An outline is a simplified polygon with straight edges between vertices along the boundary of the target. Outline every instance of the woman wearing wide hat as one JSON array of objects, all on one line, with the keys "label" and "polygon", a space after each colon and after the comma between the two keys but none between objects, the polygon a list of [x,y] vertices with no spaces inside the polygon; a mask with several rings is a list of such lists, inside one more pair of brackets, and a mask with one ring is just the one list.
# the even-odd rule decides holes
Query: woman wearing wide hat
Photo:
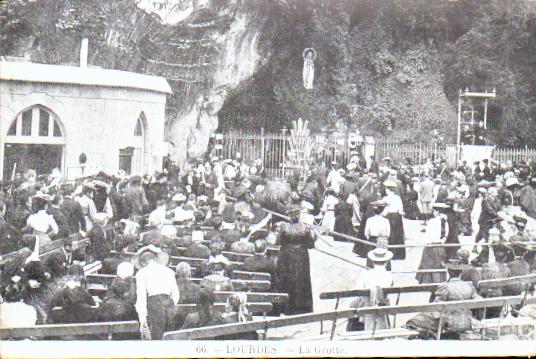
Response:
[{"label": "woman wearing wide hat", "polygon": [[168,328],[168,311],[172,310],[175,304],[177,304],[180,298],[179,290],[175,278],[175,273],[166,266],[169,260],[169,256],[159,248],[153,245],[148,245],[138,250],[132,261],[135,267],[139,269],[136,275],[136,294],[137,300],[135,305],[140,324],[140,330],[144,339],[161,340],[163,334]]}]

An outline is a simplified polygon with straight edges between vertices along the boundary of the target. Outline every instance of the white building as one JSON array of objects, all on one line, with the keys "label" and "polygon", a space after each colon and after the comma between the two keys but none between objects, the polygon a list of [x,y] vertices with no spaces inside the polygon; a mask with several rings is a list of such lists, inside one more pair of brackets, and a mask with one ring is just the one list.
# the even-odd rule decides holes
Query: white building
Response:
[{"label": "white building", "polygon": [[80,67],[39,64],[21,61],[0,61],[0,179],[10,179],[15,171],[21,173],[30,168],[36,169],[38,174],[50,173],[54,167],[59,167],[66,178],[71,179],[101,170],[114,175],[121,169],[133,174],[140,174],[162,169],[162,157],[167,154],[167,145],[164,141],[164,131],[166,96],[172,92],[170,86],[164,78],[121,71],[87,67],[83,60]]}]

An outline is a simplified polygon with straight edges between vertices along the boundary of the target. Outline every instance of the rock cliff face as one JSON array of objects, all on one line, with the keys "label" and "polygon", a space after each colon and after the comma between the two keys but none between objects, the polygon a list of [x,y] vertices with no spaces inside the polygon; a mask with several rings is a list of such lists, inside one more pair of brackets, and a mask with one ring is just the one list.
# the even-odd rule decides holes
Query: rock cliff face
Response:
[{"label": "rock cliff face", "polygon": [[168,100],[166,138],[173,144],[172,155],[179,163],[189,156],[198,156],[204,154],[210,133],[218,127],[217,115],[230,91],[255,72],[259,64],[258,41],[265,19],[256,6],[257,0],[248,1],[248,5],[239,0],[220,1],[216,0],[120,0],[109,1],[63,0],[43,0],[39,1],[11,0],[1,8],[0,21],[11,33],[0,40],[1,55],[23,56],[31,61],[58,64],[78,64],[80,40],[85,37],[89,37],[89,65],[146,73],[166,77],[174,93]]},{"label": "rock cliff face", "polygon": [[[335,120],[343,119],[359,128],[409,140],[426,138],[432,128],[437,128],[447,137],[454,128],[457,90],[468,86],[476,90],[497,88],[498,99],[490,105],[489,118],[496,119],[499,142],[505,139],[533,141],[524,123],[534,124],[536,83],[532,74],[535,67],[532,54],[536,44],[536,3],[527,0],[512,2],[490,0],[485,2],[409,0],[43,0],[9,0],[0,3],[0,55],[25,56],[31,61],[55,64],[77,64],[81,38],[89,38],[89,65],[157,75],[167,78],[174,92],[168,100],[166,138],[174,144],[172,156],[179,160],[200,155],[204,152],[210,133],[219,128],[277,131],[299,117],[309,120],[313,130],[325,129]],[[314,90],[305,90],[302,83],[303,49],[312,46],[316,50]],[[507,21],[511,29],[502,37],[502,21]],[[515,129],[511,136],[502,136],[509,129]]]},{"label": "rock cliff face", "polygon": [[[140,0],[136,5],[144,11],[157,16],[162,23],[179,30],[166,39],[162,38],[157,51],[169,60],[164,61],[151,59],[149,61],[165,74],[176,90],[177,103],[179,107],[170,111],[167,127],[167,136],[174,146],[173,157],[180,161],[188,157],[195,157],[203,154],[208,143],[209,135],[218,128],[218,114],[229,92],[242,82],[254,74],[259,63],[258,44],[259,35],[262,30],[264,19],[243,7],[240,1],[230,1],[221,6],[209,1],[162,1],[157,3],[152,1]],[[147,42],[155,41],[148,38]]]}]

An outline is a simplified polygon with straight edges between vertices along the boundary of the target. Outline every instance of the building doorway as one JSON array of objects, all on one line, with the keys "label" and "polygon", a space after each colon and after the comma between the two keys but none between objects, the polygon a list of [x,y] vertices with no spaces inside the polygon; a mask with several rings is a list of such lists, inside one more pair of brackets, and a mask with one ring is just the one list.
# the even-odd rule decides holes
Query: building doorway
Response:
[{"label": "building doorway", "polygon": [[63,152],[63,145],[32,144],[5,144],[4,151],[4,178],[11,178],[14,169],[17,174],[22,174],[30,169],[34,169],[39,174],[50,174],[55,167],[61,169]]},{"label": "building doorway", "polygon": [[20,112],[12,122],[4,139],[4,164],[2,170],[4,179],[9,179],[20,176],[30,169],[36,170],[37,174],[50,174],[53,168],[58,167],[63,173],[64,161],[65,137],[63,128],[58,117],[49,109],[40,105],[36,105]]}]

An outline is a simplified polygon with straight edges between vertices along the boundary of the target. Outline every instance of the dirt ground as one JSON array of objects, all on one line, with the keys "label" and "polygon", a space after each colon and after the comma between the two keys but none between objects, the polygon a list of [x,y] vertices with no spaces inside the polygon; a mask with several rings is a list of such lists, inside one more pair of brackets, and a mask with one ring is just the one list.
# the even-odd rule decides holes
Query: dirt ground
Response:
[{"label": "dirt ground", "polygon": [[[335,241],[330,237],[324,237],[316,241],[315,249],[310,250],[311,275],[314,305],[314,312],[328,311],[335,308],[335,300],[320,300],[319,295],[323,292],[355,289],[355,284],[366,263],[366,259],[359,257],[352,252],[353,243]],[[321,323],[313,323],[269,330],[268,337],[274,339],[304,339],[321,334],[321,326],[323,333],[331,331],[332,321]],[[406,248],[406,260],[392,260],[392,272],[417,270],[421,259],[423,247]],[[408,220],[404,219],[405,244],[426,244],[427,232],[421,233],[422,226],[420,221]],[[399,304],[403,305],[427,303],[429,299],[429,293],[406,293],[401,296]],[[395,285],[404,285],[417,284],[414,273],[400,273],[394,275]],[[411,313],[397,316],[395,326],[402,327],[408,319],[412,318],[415,314]],[[471,252],[474,237],[461,237],[459,242]],[[346,332],[347,319],[342,319],[337,321],[336,333]],[[339,309],[348,308],[353,298],[345,298],[340,301]],[[396,301],[396,295],[390,295],[389,299],[393,305]],[[393,323],[395,319],[392,315],[389,322]],[[328,254],[335,255],[344,259],[336,258]]]}]

